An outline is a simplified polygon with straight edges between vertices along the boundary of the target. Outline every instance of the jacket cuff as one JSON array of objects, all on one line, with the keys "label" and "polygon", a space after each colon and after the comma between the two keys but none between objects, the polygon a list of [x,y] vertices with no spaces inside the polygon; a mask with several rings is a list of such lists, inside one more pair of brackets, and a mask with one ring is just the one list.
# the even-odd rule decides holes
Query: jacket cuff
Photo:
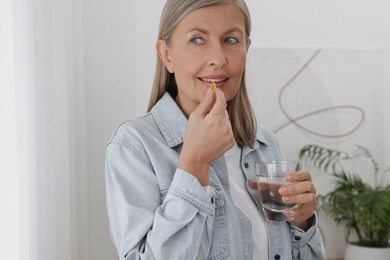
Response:
[{"label": "jacket cuff", "polygon": [[199,182],[197,178],[191,174],[183,170],[178,168],[175,174],[172,182],[169,189],[168,194],[182,199],[193,205],[195,207],[204,212],[208,215],[213,216],[215,215],[216,191],[212,186],[202,186]]},{"label": "jacket cuff", "polygon": [[307,219],[309,228],[306,232],[304,231],[300,228],[296,226],[290,224],[291,238],[293,247],[298,248],[299,248],[307,244],[317,231],[317,216],[316,211],[311,218]]}]

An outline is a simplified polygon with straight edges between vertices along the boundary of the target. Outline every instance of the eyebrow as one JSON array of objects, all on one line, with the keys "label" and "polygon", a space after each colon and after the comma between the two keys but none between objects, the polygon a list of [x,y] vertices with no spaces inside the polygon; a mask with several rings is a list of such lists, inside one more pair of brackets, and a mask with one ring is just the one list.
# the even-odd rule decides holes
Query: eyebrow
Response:
[{"label": "eyebrow", "polygon": [[237,32],[243,35],[245,35],[245,32],[241,30],[241,29],[237,27],[234,27],[230,29],[225,32],[225,34],[229,34],[233,32]]},{"label": "eyebrow", "polygon": [[198,27],[194,27],[190,29],[185,33],[189,33],[195,31],[202,32],[200,33],[207,34],[208,36],[209,32],[208,31],[202,28]]},{"label": "eyebrow", "polygon": [[[206,30],[200,27],[194,27],[190,29],[186,32],[189,33],[195,31],[197,31],[207,35],[209,35],[209,31]],[[233,32],[237,32],[244,35],[246,33],[241,30],[241,29],[237,27],[232,27],[234,28],[231,28],[224,33],[225,34],[229,34]]]}]

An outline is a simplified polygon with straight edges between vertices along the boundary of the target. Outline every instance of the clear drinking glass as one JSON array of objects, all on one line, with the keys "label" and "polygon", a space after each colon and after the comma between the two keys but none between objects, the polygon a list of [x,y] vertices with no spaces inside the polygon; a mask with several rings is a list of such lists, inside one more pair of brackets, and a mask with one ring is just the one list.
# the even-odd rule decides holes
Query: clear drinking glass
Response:
[{"label": "clear drinking glass", "polygon": [[283,178],[289,173],[299,171],[301,170],[301,166],[299,162],[290,160],[285,160],[281,161],[261,162],[256,162],[256,175],[257,189],[259,192],[262,208],[264,214],[268,220],[277,221],[287,221],[292,219],[282,214],[282,211],[286,209],[294,209],[298,206],[295,204],[286,204],[282,202],[282,197],[279,192],[280,188],[285,185],[292,184]]}]

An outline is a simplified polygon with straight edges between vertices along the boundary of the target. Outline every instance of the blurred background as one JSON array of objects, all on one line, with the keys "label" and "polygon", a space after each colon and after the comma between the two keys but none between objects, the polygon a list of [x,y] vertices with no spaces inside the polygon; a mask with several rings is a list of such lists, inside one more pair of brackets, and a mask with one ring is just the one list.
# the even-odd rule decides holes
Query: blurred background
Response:
[{"label": "blurred background", "polygon": [[[105,145],[118,124],[125,120],[134,118],[145,113],[153,80],[156,57],[155,48],[159,19],[165,0],[113,0],[1,0],[0,8],[0,135],[2,139],[0,149],[0,209],[0,259],[58,260],[117,259],[117,253],[110,240],[105,201],[104,173]],[[347,66],[354,63],[352,54],[374,56],[368,61],[375,65],[368,78],[373,80],[373,85],[365,84],[365,89],[356,90],[353,84],[343,85],[342,96],[350,96],[349,103],[357,100],[362,107],[367,99],[366,120],[356,134],[339,140],[332,139],[331,144],[340,142],[347,147],[355,144],[357,139],[371,150],[382,166],[389,167],[390,161],[390,118],[390,33],[390,2],[386,0],[346,0],[342,1],[308,0],[289,1],[285,0],[246,0],[251,12],[253,26],[251,51],[253,57],[287,57],[274,50],[339,50],[330,54]],[[326,238],[329,258],[342,258],[345,247],[342,233],[329,221],[324,221],[323,228],[329,232]],[[292,156],[299,148],[291,149],[284,132],[279,133],[288,154]],[[317,181],[318,191],[325,190],[329,182]],[[337,100],[337,93],[326,90],[328,100]],[[273,109],[270,105],[258,109],[263,113]],[[298,52],[299,60],[305,60],[305,52]],[[309,92],[304,95],[318,99],[315,92]],[[250,68],[259,64],[252,60]],[[358,59],[363,66],[365,59]],[[264,120],[266,125],[273,122]],[[251,80],[256,83],[252,73]]]}]

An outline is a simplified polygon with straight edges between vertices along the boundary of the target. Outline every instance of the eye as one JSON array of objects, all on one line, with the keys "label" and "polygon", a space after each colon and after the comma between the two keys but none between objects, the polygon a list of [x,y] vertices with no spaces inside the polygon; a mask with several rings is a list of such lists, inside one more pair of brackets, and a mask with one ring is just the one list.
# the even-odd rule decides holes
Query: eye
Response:
[{"label": "eye", "polygon": [[196,38],[193,38],[189,41],[192,43],[196,45],[200,45],[205,43],[205,40],[203,38],[199,37],[194,37]]},{"label": "eye", "polygon": [[230,44],[234,44],[238,43],[238,40],[236,38],[229,36],[230,37],[226,37],[224,41],[226,43]]}]

